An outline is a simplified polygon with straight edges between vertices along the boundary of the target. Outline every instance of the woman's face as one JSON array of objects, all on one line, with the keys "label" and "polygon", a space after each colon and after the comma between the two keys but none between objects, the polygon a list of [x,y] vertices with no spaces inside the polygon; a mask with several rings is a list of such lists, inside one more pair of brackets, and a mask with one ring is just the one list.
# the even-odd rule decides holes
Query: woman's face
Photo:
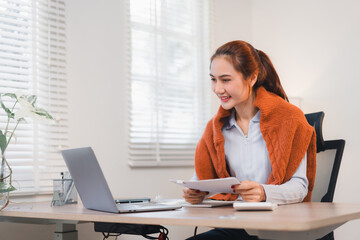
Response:
[{"label": "woman's face", "polygon": [[210,74],[212,82],[212,89],[219,99],[220,99],[222,107],[227,110],[231,109],[234,107],[238,108],[246,105],[249,101],[250,89],[254,84],[257,80],[244,79],[243,74],[235,70],[231,62],[224,57],[219,56],[213,59],[211,65]]}]

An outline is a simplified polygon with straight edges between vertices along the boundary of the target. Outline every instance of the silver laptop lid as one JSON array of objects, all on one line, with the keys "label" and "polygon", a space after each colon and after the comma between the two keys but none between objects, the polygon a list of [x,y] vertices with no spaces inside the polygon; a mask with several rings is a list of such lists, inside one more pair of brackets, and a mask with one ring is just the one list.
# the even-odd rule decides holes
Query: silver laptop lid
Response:
[{"label": "silver laptop lid", "polygon": [[103,173],[98,162],[94,153],[90,146],[84,148],[80,148],[64,150],[61,151],[63,157],[65,161],[69,171],[74,181],[77,190],[83,203],[86,208],[95,210],[118,213],[119,212],[117,208],[113,197],[111,193]]}]

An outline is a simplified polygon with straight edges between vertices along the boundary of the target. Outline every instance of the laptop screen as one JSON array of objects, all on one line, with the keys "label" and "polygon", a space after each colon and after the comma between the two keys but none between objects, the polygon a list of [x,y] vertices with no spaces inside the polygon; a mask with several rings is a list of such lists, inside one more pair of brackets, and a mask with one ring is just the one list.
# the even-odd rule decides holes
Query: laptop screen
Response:
[{"label": "laptop screen", "polygon": [[116,205],[107,183],[103,173],[97,160],[94,152],[91,147],[87,147],[83,148],[80,148],[64,150],[61,151],[69,171],[74,181],[76,188],[85,207],[90,209],[102,211],[113,212],[118,212]]}]

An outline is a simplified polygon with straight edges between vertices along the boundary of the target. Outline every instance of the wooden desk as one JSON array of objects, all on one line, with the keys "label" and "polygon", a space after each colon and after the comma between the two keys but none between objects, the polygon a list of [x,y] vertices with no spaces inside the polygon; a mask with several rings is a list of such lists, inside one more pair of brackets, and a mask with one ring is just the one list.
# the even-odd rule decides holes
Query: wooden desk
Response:
[{"label": "wooden desk", "polygon": [[250,212],[236,211],[230,207],[225,207],[209,209],[199,208],[184,208],[173,211],[121,214],[105,213],[86,209],[81,205],[69,205],[58,207],[50,207],[50,203],[44,203],[10,204],[7,208],[0,212],[0,221],[13,222],[46,224],[47,223],[75,224],[81,222],[94,222],[92,221],[123,223],[151,224],[187,226],[200,226],[230,228],[243,228],[247,230],[249,234],[256,235],[264,239],[302,239],[316,239],[330,232],[346,222],[351,220],[360,218],[360,204],[338,203],[304,203],[281,206],[273,211]]}]

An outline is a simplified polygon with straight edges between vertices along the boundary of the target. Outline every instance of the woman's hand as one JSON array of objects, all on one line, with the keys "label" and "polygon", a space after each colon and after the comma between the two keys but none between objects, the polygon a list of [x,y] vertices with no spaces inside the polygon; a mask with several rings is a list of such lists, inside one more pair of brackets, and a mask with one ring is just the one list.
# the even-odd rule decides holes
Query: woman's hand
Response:
[{"label": "woman's hand", "polygon": [[207,194],[210,194],[207,192],[200,191],[198,190],[190,189],[186,187],[184,187],[183,190],[183,198],[188,202],[192,204],[197,204],[202,202]]},{"label": "woman's hand", "polygon": [[242,181],[240,184],[234,185],[233,184],[232,188],[236,194],[240,194],[240,195],[244,201],[251,202],[261,202],[266,200],[265,190],[264,190],[263,186],[256,182],[252,182],[247,180],[246,181]]}]

